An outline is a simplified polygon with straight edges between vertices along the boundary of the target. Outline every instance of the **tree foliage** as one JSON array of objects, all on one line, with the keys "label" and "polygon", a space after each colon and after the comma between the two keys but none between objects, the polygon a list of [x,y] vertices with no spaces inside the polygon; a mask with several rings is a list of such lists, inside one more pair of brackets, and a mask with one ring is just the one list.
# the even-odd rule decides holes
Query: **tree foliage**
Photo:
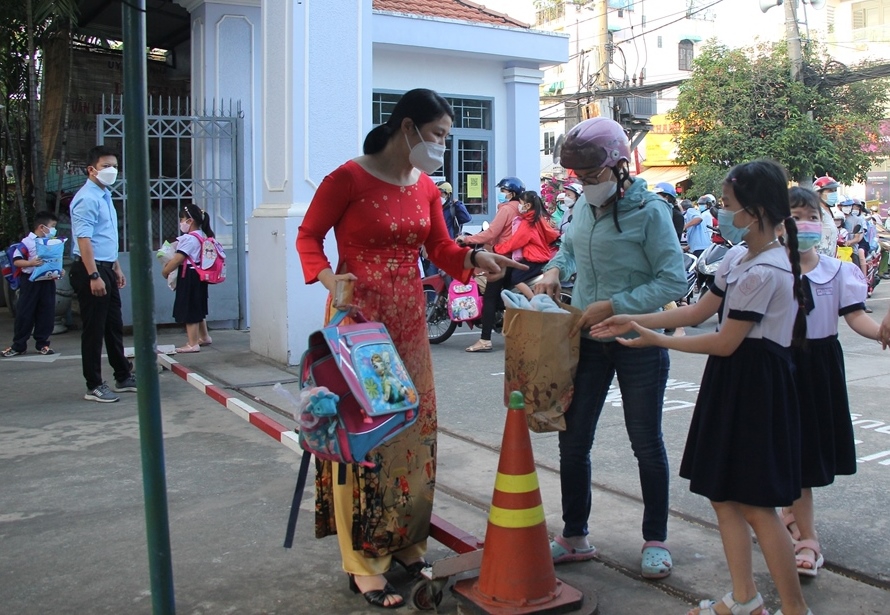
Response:
[{"label": "tree foliage", "polygon": [[7,167],[12,169],[13,180],[0,195],[0,239],[5,243],[20,236],[30,228],[27,219],[37,209],[46,208],[38,113],[40,102],[39,84],[42,49],[49,39],[68,27],[69,23],[76,20],[78,10],[76,0],[0,0],[0,105],[0,163],[4,178]]},{"label": "tree foliage", "polygon": [[[863,81],[829,89],[790,81],[790,65],[784,42],[741,49],[731,49],[710,40],[695,61],[692,77],[681,85],[678,104],[668,117],[682,126],[678,141],[678,160],[690,166],[690,174],[697,193],[720,192],[719,181],[733,165],[760,157],[774,158],[785,166],[793,179],[804,182],[812,181],[813,176],[827,173],[845,183],[864,179],[878,154],[864,146],[878,136],[888,100],[887,79]],[[810,50],[804,57],[809,70],[832,66],[833,61],[820,50]]]}]

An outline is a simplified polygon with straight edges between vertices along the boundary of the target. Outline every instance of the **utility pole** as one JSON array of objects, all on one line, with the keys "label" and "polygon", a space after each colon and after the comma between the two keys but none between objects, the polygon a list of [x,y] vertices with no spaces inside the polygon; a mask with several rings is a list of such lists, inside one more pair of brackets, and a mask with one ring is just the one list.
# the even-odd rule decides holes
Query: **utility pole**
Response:
[{"label": "utility pole", "polygon": [[790,0],[784,3],[785,15],[786,40],[791,68],[791,81],[801,81],[802,55],[801,42],[797,17],[797,4],[796,0]]},{"label": "utility pole", "polygon": [[596,85],[602,88],[608,87],[609,81],[609,70],[610,58],[609,41],[608,18],[608,4],[607,0],[600,0],[598,3],[597,36],[598,58],[600,64],[597,75]]}]

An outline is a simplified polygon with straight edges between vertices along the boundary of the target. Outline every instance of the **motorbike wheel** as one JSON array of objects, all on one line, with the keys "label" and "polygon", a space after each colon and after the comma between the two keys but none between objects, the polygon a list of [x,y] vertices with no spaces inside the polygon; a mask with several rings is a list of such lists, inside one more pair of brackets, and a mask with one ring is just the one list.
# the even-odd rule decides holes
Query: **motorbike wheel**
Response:
[{"label": "motorbike wheel", "polygon": [[450,338],[456,329],[457,323],[453,321],[449,318],[446,304],[447,302],[447,295],[438,293],[429,286],[424,286],[424,292],[426,303],[426,319],[428,334],[428,339],[431,344],[438,344],[443,342]]}]

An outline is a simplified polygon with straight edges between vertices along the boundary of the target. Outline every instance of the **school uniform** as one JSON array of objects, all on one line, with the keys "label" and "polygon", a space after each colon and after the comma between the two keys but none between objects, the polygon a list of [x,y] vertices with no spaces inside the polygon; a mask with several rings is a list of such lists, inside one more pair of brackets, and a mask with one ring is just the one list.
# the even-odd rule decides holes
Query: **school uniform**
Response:
[{"label": "school uniform", "polygon": [[867,283],[859,268],[852,264],[821,255],[818,265],[803,277],[807,311],[807,345],[802,348],[795,348],[793,352],[796,369],[795,378],[801,413],[801,481],[804,488],[821,487],[832,483],[836,475],[850,475],[856,473],[856,457],[847,390],[843,353],[838,338],[838,321],[840,317],[865,308]]},{"label": "school uniform", "polygon": [[791,352],[792,331],[798,307],[793,291],[793,276],[787,255],[782,248],[769,249],[746,262],[747,246],[737,246],[728,251],[716,274],[713,292],[724,299],[718,312],[720,325],[731,319],[753,322],[754,326],[733,354],[727,357],[709,356],[703,377],[680,469],[680,476],[690,480],[690,490],[717,502],[730,501],[761,507],[790,506],[800,495],[800,423]]},{"label": "school uniform", "polygon": [[183,254],[186,258],[179,267],[179,274],[176,286],[173,310],[173,318],[178,323],[191,324],[203,322],[208,314],[208,284],[201,281],[195,268],[195,264],[200,263],[202,243],[206,236],[200,230],[193,233],[187,233],[178,237],[177,252]]},{"label": "school uniform", "polygon": [[[23,267],[18,279],[20,284],[16,306],[16,315],[12,349],[22,353],[26,351],[28,338],[32,333],[38,350],[50,347],[49,339],[54,327],[56,295],[56,285],[54,280],[29,281],[35,267]],[[25,246],[28,256],[24,255],[20,249],[15,249],[13,260],[22,259],[34,259],[37,255],[36,241],[38,236],[32,232],[20,241]]]}]

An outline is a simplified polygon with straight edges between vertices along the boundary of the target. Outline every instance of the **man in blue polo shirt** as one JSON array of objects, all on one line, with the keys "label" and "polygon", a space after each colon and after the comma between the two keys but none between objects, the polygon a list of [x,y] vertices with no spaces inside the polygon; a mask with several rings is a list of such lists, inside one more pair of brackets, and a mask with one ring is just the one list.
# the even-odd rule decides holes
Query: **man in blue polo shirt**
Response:
[{"label": "man in blue polo shirt", "polygon": [[687,237],[687,243],[689,251],[698,258],[710,244],[710,237],[707,230],[707,226],[703,222],[703,218],[701,214],[691,202],[687,200],[683,205],[685,211],[683,212],[685,222],[684,227]]},{"label": "man in blue polo shirt", "polygon": [[[118,220],[108,187],[116,182],[118,161],[114,151],[104,146],[97,146],[88,152],[88,180],[75,196],[70,207],[72,229],[76,242],[73,246],[74,262],[71,267],[70,281],[78,297],[83,327],[81,343],[82,364],[87,390],[85,400],[106,403],[119,401],[115,392],[136,392],[136,383],[131,364],[124,355],[120,289],[125,286],[126,280],[118,261]],[[102,380],[101,358],[103,342],[114,373],[114,391]]]}]

